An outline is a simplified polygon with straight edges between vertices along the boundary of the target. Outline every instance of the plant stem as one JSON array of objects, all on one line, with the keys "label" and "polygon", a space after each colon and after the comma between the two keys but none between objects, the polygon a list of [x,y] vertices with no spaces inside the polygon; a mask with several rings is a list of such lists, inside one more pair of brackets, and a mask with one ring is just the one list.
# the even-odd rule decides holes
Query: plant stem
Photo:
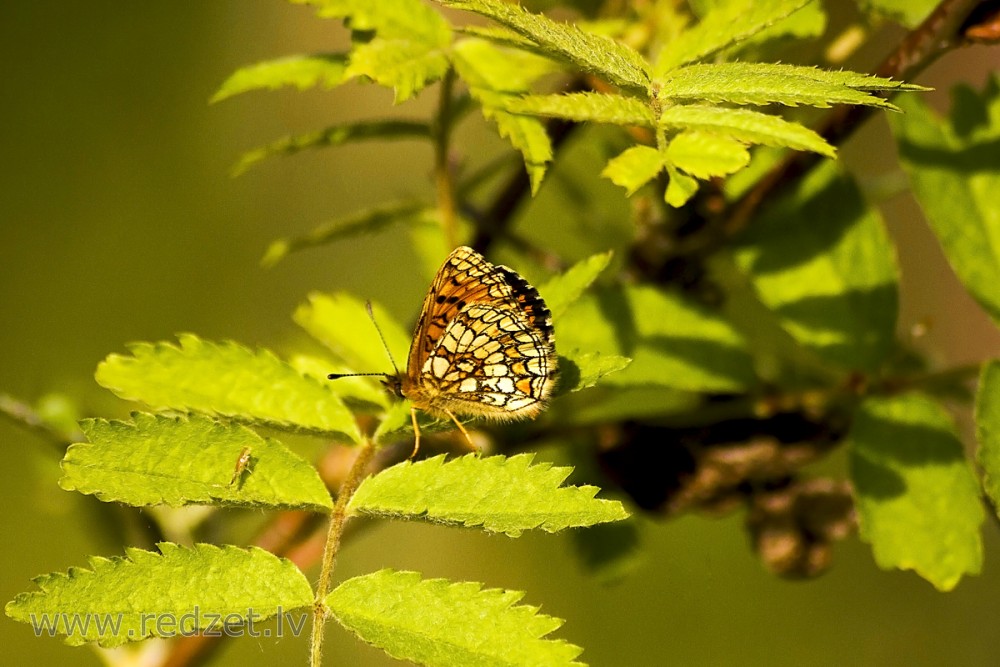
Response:
[{"label": "plant stem", "polygon": [[437,118],[432,129],[434,142],[435,164],[434,168],[437,204],[446,241],[449,247],[455,247],[457,243],[457,218],[454,181],[449,158],[451,132],[453,116],[452,101],[455,78],[454,69],[449,68],[441,82]]},{"label": "plant stem", "polygon": [[311,667],[320,667],[322,660],[323,633],[327,612],[324,601],[329,592],[336,558],[347,517],[347,505],[363,478],[375,450],[374,444],[367,439],[361,447],[351,468],[338,493],[337,499],[330,518],[330,525],[322,560],[320,576],[313,608],[313,621],[311,637],[310,660]]}]

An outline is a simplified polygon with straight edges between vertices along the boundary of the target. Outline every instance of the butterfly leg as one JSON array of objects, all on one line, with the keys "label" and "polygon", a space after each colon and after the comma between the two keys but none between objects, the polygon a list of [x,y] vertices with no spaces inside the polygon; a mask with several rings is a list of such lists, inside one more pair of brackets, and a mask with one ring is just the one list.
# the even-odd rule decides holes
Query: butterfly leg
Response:
[{"label": "butterfly leg", "polygon": [[464,436],[470,447],[474,451],[478,451],[479,449],[473,442],[469,433],[464,426],[451,411],[445,408],[441,408],[453,421]]},{"label": "butterfly leg", "polygon": [[420,443],[420,431],[417,419],[416,408],[411,405],[411,419],[415,438],[413,451],[409,457],[412,460],[418,452]]}]

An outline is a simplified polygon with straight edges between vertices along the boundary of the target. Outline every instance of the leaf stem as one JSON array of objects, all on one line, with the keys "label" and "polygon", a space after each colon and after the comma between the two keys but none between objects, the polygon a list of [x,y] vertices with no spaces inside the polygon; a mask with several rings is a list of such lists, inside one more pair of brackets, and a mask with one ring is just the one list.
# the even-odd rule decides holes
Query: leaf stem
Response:
[{"label": "leaf stem", "polygon": [[457,243],[457,221],[455,187],[449,156],[450,148],[450,139],[453,117],[453,94],[456,75],[453,68],[449,68],[441,82],[437,118],[432,128],[432,132],[434,143],[435,163],[434,167],[437,204],[446,241],[449,247],[455,247]]},{"label": "leaf stem", "polygon": [[366,440],[361,447],[353,464],[338,493],[337,499],[330,518],[330,522],[313,609],[313,622],[311,635],[310,662],[311,667],[320,667],[322,660],[322,646],[327,612],[324,601],[330,590],[334,566],[347,518],[347,505],[363,478],[376,448],[371,440]]}]

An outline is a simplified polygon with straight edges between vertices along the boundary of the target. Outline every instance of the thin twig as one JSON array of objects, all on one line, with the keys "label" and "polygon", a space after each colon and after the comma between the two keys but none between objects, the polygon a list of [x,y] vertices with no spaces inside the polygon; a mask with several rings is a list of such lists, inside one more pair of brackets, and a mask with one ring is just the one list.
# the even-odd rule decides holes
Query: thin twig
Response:
[{"label": "thin twig", "polygon": [[330,519],[330,523],[313,610],[313,622],[311,638],[310,663],[312,667],[319,667],[322,663],[322,646],[327,615],[325,599],[330,590],[335,562],[347,517],[347,504],[364,477],[376,447],[367,439],[360,449],[348,475],[341,487]]}]

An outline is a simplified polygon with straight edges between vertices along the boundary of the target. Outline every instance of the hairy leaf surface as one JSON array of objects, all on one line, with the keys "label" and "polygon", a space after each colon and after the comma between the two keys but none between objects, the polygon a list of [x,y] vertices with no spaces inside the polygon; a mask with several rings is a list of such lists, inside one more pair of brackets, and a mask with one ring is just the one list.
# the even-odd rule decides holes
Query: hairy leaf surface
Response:
[{"label": "hairy leaf surface", "polygon": [[599,489],[591,486],[561,486],[572,470],[544,463],[532,464],[533,454],[524,454],[511,457],[495,456],[484,458],[475,453],[446,462],[443,455],[417,462],[404,462],[366,479],[351,499],[347,510],[353,514],[403,519],[482,528],[490,532],[500,532],[514,537],[526,530],[539,529],[550,532],[624,519],[629,516],[620,502],[594,498]]},{"label": "hairy leaf surface", "polygon": [[[278,441],[261,437],[246,427],[221,423],[201,415],[188,418],[135,413],[132,422],[87,419],[81,424],[89,442],[71,445],[61,463],[63,475],[59,482],[62,488],[96,496],[102,500],[137,506],[164,504],[176,507],[191,504],[220,504],[269,508],[287,508],[327,511],[333,506],[329,493],[313,467]],[[237,470],[238,462],[246,454],[245,469]]]},{"label": "hairy leaf surface", "polygon": [[97,382],[123,399],[141,401],[154,408],[199,412],[224,416],[243,422],[289,430],[343,437],[355,442],[361,438],[353,416],[334,393],[314,379],[303,375],[266,349],[254,351],[232,342],[211,343],[191,334],[181,334],[178,346],[168,342],[130,344],[131,356],[112,354],[99,364],[96,374]]}]

